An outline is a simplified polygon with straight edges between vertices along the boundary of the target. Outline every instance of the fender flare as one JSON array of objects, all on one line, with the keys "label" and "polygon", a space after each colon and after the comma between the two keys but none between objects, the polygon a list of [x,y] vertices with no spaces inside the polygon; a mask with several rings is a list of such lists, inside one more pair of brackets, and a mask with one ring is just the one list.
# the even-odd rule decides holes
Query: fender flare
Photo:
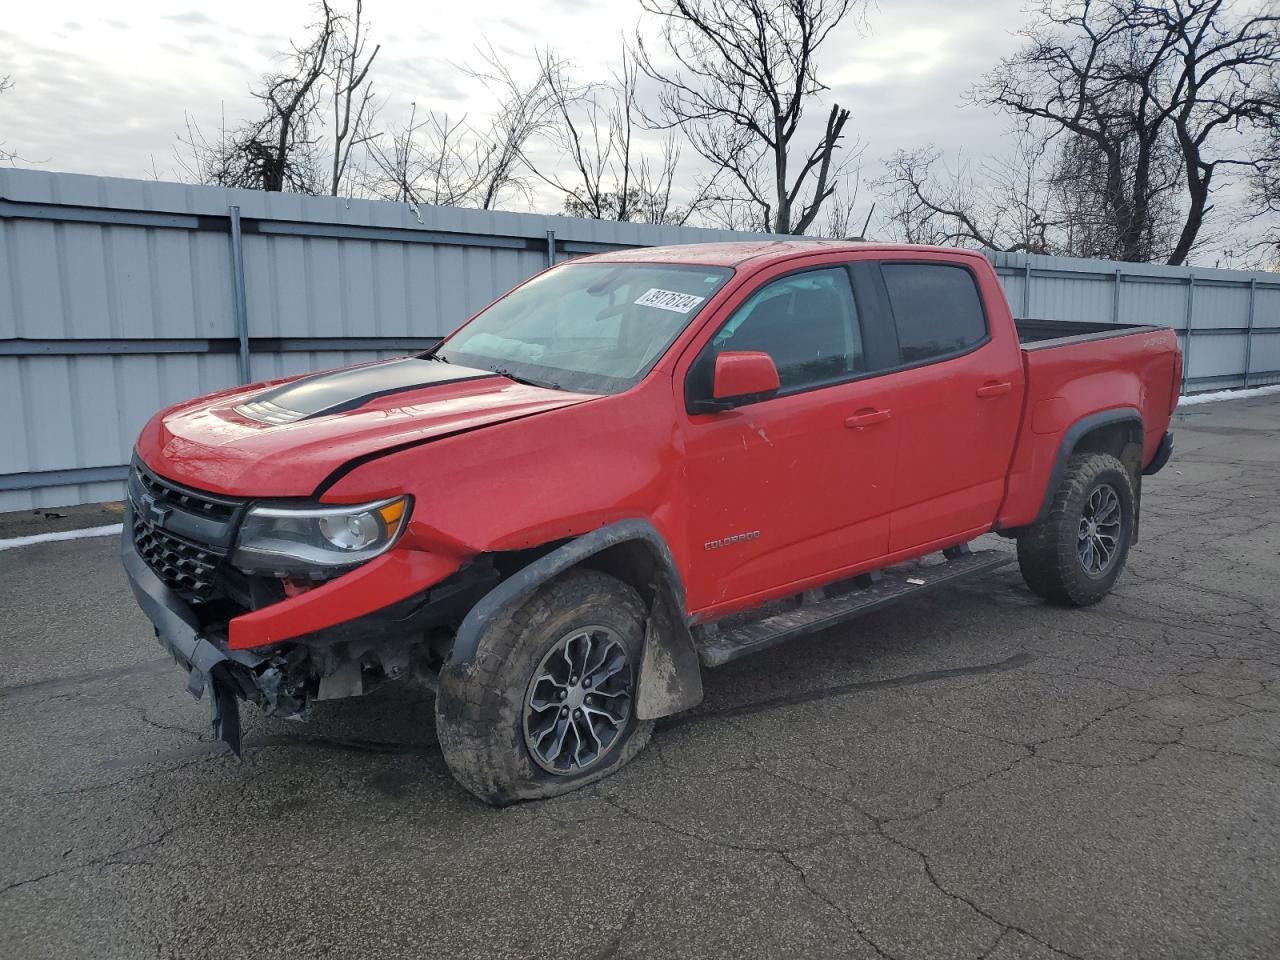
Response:
[{"label": "fender flare", "polygon": [[571,540],[524,567],[491,589],[471,608],[460,625],[447,660],[448,668],[465,670],[476,654],[481,636],[492,622],[519,606],[542,585],[600,552],[624,542],[641,541],[651,549],[657,561],[649,588],[651,599],[636,693],[636,712],[639,719],[655,719],[687,709],[702,701],[701,668],[684,610],[684,587],[670,549],[656,528],[645,519],[628,519],[609,524]]},{"label": "fender flare", "polygon": [[1055,493],[1066,471],[1069,460],[1081,439],[1089,433],[1099,428],[1119,423],[1129,422],[1138,424],[1139,436],[1143,436],[1144,425],[1140,410],[1132,407],[1122,407],[1100,411],[1081,418],[1068,427],[1063,434],[1055,461],[1050,473],[1042,503],[1034,522],[1040,522],[1047,518],[1051,509]]}]

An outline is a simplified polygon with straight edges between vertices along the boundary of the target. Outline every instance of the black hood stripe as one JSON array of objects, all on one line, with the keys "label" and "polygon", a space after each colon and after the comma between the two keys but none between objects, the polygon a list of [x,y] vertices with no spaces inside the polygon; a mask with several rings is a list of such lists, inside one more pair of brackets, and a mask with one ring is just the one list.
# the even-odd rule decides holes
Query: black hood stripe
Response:
[{"label": "black hood stripe", "polygon": [[243,415],[260,422],[280,424],[351,411],[377,398],[440,384],[498,377],[490,371],[415,357],[409,357],[313,375],[261,393],[235,408]]}]

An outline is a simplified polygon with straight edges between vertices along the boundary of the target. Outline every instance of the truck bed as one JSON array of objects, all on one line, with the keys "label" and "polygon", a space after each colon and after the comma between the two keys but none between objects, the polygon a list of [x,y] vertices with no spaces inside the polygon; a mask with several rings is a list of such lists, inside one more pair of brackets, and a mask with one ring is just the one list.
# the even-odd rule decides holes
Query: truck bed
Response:
[{"label": "truck bed", "polygon": [[1021,346],[1028,350],[1044,349],[1075,343],[1154,331],[1163,328],[1152,325],[1122,324],[1030,318],[1014,318],[1015,325]]},{"label": "truck bed", "polygon": [[1141,425],[1143,449],[1141,465],[1149,464],[1163,438],[1178,397],[1180,366],[1175,332],[1168,327],[1033,319],[1014,319],[1021,346],[1025,379],[1026,428],[1020,434],[1010,471],[1006,499],[998,521],[1000,527],[1014,530],[1035,520],[1045,501],[1045,490],[1055,487],[1054,475],[1064,434],[1074,425],[1096,415],[1109,413],[1131,414]]}]

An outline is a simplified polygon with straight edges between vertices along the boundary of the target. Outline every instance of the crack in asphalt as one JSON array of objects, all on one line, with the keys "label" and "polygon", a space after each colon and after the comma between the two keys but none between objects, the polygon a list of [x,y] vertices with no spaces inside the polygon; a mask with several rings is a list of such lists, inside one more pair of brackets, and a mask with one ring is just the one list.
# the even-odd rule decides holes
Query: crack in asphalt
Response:
[{"label": "crack in asphalt", "polygon": [[810,895],[825,904],[845,921],[848,926],[860,940],[872,948],[878,956],[891,960],[899,959],[873,940],[857,919],[849,912],[811,883],[803,866],[797,863],[787,851],[780,851],[781,859],[792,868],[799,878],[803,886]]}]

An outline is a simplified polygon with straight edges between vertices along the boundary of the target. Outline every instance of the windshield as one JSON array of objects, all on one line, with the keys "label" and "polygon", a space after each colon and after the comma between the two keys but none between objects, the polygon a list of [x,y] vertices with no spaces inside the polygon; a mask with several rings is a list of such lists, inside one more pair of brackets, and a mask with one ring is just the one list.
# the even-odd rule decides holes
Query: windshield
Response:
[{"label": "windshield", "polygon": [[441,344],[430,356],[444,361],[495,371],[519,380],[581,392],[617,393],[636,384],[732,274],[731,269],[638,263],[570,263],[545,272],[498,301]]}]

